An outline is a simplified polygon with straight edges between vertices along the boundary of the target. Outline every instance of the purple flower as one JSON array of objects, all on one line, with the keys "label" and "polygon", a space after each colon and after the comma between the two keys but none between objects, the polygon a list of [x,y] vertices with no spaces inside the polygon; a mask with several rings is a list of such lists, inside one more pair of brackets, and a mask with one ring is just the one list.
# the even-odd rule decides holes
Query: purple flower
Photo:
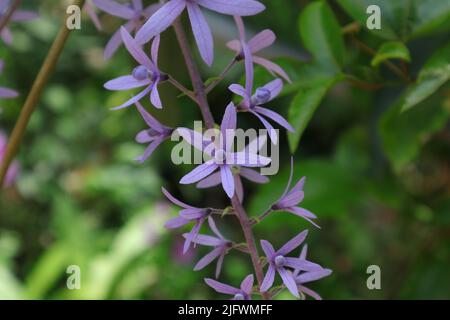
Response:
[{"label": "purple flower", "polygon": [[[318,280],[328,276],[332,273],[332,270],[324,268],[320,268],[313,271],[309,271],[303,272],[299,269],[295,270],[293,274],[299,291],[312,297],[317,300],[322,300],[319,294],[312,290],[302,285],[303,284]],[[299,258],[305,260],[306,260],[307,250],[308,248],[306,244],[305,244],[300,254]]]},{"label": "purple flower", "polygon": [[231,300],[251,300],[251,295],[253,286],[254,278],[252,274],[246,277],[241,283],[240,288],[236,288],[220,282],[207,278],[205,280],[206,284],[208,285],[216,291],[220,293],[228,294],[235,296]]},{"label": "purple flower", "polygon": [[173,131],[173,129],[163,125],[157,120],[148,113],[142,105],[138,102],[136,102],[136,106],[142,117],[146,123],[150,128],[141,131],[137,134],[136,139],[137,142],[143,144],[149,144],[143,155],[136,160],[142,163],[151,156],[154,151],[162,142],[170,137]]},{"label": "purple flower", "polygon": [[[19,93],[11,89],[3,87],[0,87],[0,98],[8,99],[17,97]],[[0,60],[0,74],[1,74],[3,70],[4,64],[3,60]]]},{"label": "purple flower", "polygon": [[191,222],[195,222],[195,224],[191,231],[187,234],[183,249],[183,255],[187,252],[191,244],[196,238],[202,225],[211,214],[213,213],[213,209],[209,208],[197,208],[186,204],[177,199],[170,194],[166,189],[162,188],[162,191],[167,198],[173,203],[183,208],[178,214],[180,215],[166,222],[165,227],[169,229],[173,229],[178,228],[187,224]]},{"label": "purple flower", "polygon": [[[8,187],[12,185],[16,179],[18,175],[19,171],[19,166],[18,164],[15,160],[10,166],[6,175],[4,185]],[[0,165],[1,165],[5,152],[6,154],[7,142],[7,137],[1,130],[0,132]]]},{"label": "purple flower", "polygon": [[[34,12],[22,10],[15,10],[10,19],[11,22],[19,22],[28,21],[36,19],[39,15]],[[8,27],[6,25],[1,31],[0,36],[3,40],[8,45],[12,43],[12,35]],[[10,5],[10,0],[0,0],[0,19],[7,13]]]},{"label": "purple flower", "polygon": [[[235,133],[237,119],[236,114],[236,110],[232,102],[227,107],[222,122],[219,137],[205,149],[203,137],[191,139],[193,131],[185,128],[180,128],[176,131],[192,145],[196,148],[206,153],[211,159],[200,165],[182,178],[180,181],[181,184],[190,184],[195,183],[207,177],[218,169],[220,173],[222,185],[227,195],[231,198],[234,196],[236,189],[232,170],[233,166],[237,165],[245,167],[261,167],[270,163],[271,159],[266,157],[260,156],[247,150],[239,152],[232,152],[233,137],[230,133]],[[201,142],[197,144],[196,140]]]},{"label": "purple flower", "polygon": [[[208,218],[208,223],[211,229],[217,237],[206,235],[199,234],[191,241],[197,244],[206,246],[210,246],[214,247],[214,249],[198,261],[194,268],[194,272],[202,269],[211,263],[214,259],[218,258],[215,275],[217,279],[220,274],[224,258],[232,246],[232,242],[224,238],[217,228],[213,219],[210,215]],[[189,234],[182,235],[188,240]]]},{"label": "purple flower", "polygon": [[294,296],[299,297],[299,295],[296,282],[292,273],[288,268],[306,271],[314,271],[322,267],[318,265],[301,258],[286,257],[286,255],[298,247],[305,239],[309,231],[305,230],[298,235],[287,242],[282,248],[277,251],[275,251],[272,245],[267,240],[261,240],[261,245],[266,256],[269,267],[266,274],[260,289],[261,292],[266,292],[273,286],[276,271],[281,277],[283,282],[288,289]]},{"label": "purple flower", "polygon": [[229,88],[232,92],[244,98],[244,99],[238,106],[239,111],[252,113],[262,122],[264,126],[269,132],[270,137],[273,143],[277,143],[278,140],[276,132],[272,126],[265,118],[269,118],[288,130],[292,132],[294,131],[293,127],[280,115],[278,113],[260,106],[271,101],[277,97],[282,90],[283,84],[281,79],[275,79],[264,86],[255,90],[255,94],[251,97],[251,88],[247,84],[247,89],[244,89],[240,84],[232,84]]},{"label": "purple flower", "polygon": [[[159,4],[153,4],[144,9],[142,0],[132,0],[131,3],[125,4],[120,4],[112,0],[93,0],[93,3],[102,10],[110,14],[128,20],[123,26],[129,33],[140,28],[145,20],[153,14],[160,6]],[[113,35],[106,46],[104,54],[105,59],[110,59],[120,46],[122,42],[121,33],[119,28]]]},{"label": "purple flower", "polygon": [[292,181],[293,173],[293,161],[291,158],[291,168],[289,180],[284,192],[277,202],[273,206],[272,204],[272,209],[276,211],[280,210],[289,212],[303,218],[318,228],[321,228],[315,223],[311,219],[317,219],[317,216],[311,212],[305,209],[297,206],[302,202],[304,198],[304,193],[303,189],[306,177],[301,178],[293,188],[289,191],[290,186]]},{"label": "purple flower", "polygon": [[249,16],[257,14],[264,10],[266,7],[259,2],[254,0],[170,0],[154,14],[150,18],[136,34],[136,39],[138,43],[143,44],[149,42],[154,36],[158,35],[167,29],[182,12],[186,7],[187,9],[193,32],[200,54],[206,64],[211,65],[213,61],[214,51],[213,36],[210,28],[199,6],[201,6],[216,12],[228,15],[243,16]]},{"label": "purple flower", "polygon": [[151,59],[147,56],[139,45],[135,41],[123,26],[121,30],[123,40],[126,47],[129,52],[140,65],[134,68],[131,75],[125,75],[109,81],[103,86],[109,90],[128,90],[145,86],[147,87],[140,93],[121,105],[112,109],[116,110],[124,108],[134,104],[150,93],[150,101],[155,107],[161,109],[162,105],[157,86],[161,82],[167,80],[167,76],[160,71],[157,64],[160,38],[156,36],[152,43],[151,52]]},{"label": "purple flower", "polygon": [[[250,39],[248,42],[246,41],[244,25],[240,17],[234,17],[239,31],[240,40],[232,40],[227,43],[227,47],[236,52],[238,61],[245,59],[260,65],[270,72],[273,76],[277,75],[283,78],[290,83],[292,82],[286,72],[278,65],[266,59],[256,55],[260,51],[272,45],[275,41],[276,37],[272,30],[266,29],[260,32]],[[244,46],[247,46],[250,54],[245,55]]]},{"label": "purple flower", "polygon": [[98,16],[95,10],[91,4],[89,3],[91,2],[86,2],[83,8],[88,15],[95,26],[99,31],[102,30],[102,26]]}]

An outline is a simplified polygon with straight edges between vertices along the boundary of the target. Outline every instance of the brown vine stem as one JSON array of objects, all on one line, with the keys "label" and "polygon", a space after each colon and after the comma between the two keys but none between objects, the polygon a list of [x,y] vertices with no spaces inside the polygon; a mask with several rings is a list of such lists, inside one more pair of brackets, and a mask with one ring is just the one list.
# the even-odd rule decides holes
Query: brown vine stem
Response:
[{"label": "brown vine stem", "polygon": [[[0,169],[0,186],[2,186],[7,172],[12,160],[16,155],[19,150],[21,143],[30,119],[40,99],[42,93],[55,67],[64,47],[70,33],[70,31],[66,26],[66,17],[64,20],[60,30],[54,41],[44,62],[38,74],[26,99],[18,119],[11,135]],[[73,4],[82,8],[86,0],[74,0]]]},{"label": "brown vine stem", "polygon": [[210,129],[214,128],[215,122],[210,109],[204,85],[200,75],[199,69],[194,60],[191,53],[188,42],[187,37],[182,25],[180,18],[177,18],[173,25],[178,41],[180,46],[192,83],[196,98],[197,103],[201,111],[205,124],[206,128]]},{"label": "brown vine stem", "polygon": [[19,7],[21,0],[14,0],[12,4],[6,14],[0,20],[0,33],[8,23],[16,9]]}]

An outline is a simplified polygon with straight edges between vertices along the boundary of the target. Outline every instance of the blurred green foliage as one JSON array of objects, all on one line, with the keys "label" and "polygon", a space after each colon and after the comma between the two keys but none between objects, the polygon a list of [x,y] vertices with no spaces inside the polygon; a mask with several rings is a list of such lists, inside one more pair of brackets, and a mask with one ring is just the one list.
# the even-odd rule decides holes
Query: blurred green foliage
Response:
[{"label": "blurred green foliage", "polygon": [[[297,131],[282,141],[282,168],[269,184],[261,186],[245,184],[247,207],[252,215],[259,215],[282,193],[289,175],[289,151],[295,152],[295,177],[307,176],[304,206],[319,216],[320,231],[288,213],[276,213],[255,228],[256,236],[279,245],[304,228],[311,228],[308,241],[312,260],[334,270],[332,276],[312,285],[326,299],[450,298],[450,277],[448,272],[450,257],[450,95],[450,3],[445,0],[346,0],[326,1],[264,1],[267,6],[266,13],[245,20],[253,32],[268,27],[277,33],[278,43],[268,54],[287,71],[293,81],[272,105],[281,113],[287,116]],[[190,166],[174,166],[169,160],[172,143],[166,143],[142,166],[132,160],[144,150],[134,142],[134,135],[146,126],[134,109],[112,112],[108,109],[125,100],[130,93],[110,93],[101,86],[109,79],[129,72],[135,65],[123,48],[108,63],[102,60],[102,47],[121,23],[117,18],[101,15],[105,31],[98,33],[87,19],[83,21],[82,30],[74,32],[32,120],[20,153],[21,174],[15,186],[2,191],[0,198],[0,298],[78,299],[187,299],[221,297],[204,285],[203,278],[212,274],[212,266],[199,272],[192,271],[193,264],[204,251],[202,247],[185,257],[181,255],[181,235],[164,230],[163,223],[177,212],[162,197],[160,187],[165,186],[188,202],[196,205],[227,206],[226,198],[220,188],[201,191],[192,186],[180,188],[177,183]],[[26,4],[41,13],[41,20],[13,26],[14,42],[11,47],[0,46],[0,54],[6,63],[1,84],[20,90],[20,98],[2,102],[1,129],[10,133],[26,95],[57,31],[65,5],[49,0]],[[188,126],[201,115],[193,104],[167,84],[160,90],[166,105],[163,111],[151,110],[166,125]],[[216,36],[216,61],[212,69],[203,68],[204,79],[215,77],[233,56],[222,44],[237,33],[231,19],[212,14],[207,16],[214,29],[224,26]],[[161,67],[185,84],[188,80],[173,32],[168,30],[162,37]],[[223,281],[236,284],[252,270],[245,254],[233,253],[225,259]],[[231,82],[241,81],[241,65],[210,96],[216,120],[220,118],[231,95],[226,88]],[[366,286],[366,267],[378,264],[382,271],[382,290],[369,291]],[[366,30],[367,6],[375,3],[381,7],[381,30]],[[67,290],[68,265],[79,265],[82,273],[81,290]],[[243,237],[235,221],[225,218],[219,222],[224,234],[237,241]],[[272,76],[258,67],[255,75],[257,84],[264,84]],[[238,119],[243,127],[258,126],[256,121],[245,116]]]}]

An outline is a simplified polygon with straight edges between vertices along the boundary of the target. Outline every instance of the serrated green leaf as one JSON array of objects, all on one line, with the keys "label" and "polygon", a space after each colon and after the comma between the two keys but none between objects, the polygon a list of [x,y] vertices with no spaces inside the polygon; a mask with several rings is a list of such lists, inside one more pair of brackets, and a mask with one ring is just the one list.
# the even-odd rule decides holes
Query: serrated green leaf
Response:
[{"label": "serrated green leaf", "polygon": [[372,66],[376,67],[383,62],[389,59],[400,59],[406,61],[411,61],[410,54],[408,49],[402,42],[396,41],[391,41],[389,42],[383,43],[372,60],[371,62]]},{"label": "serrated green leaf", "polygon": [[302,40],[305,47],[313,56],[317,63],[333,70],[340,70],[344,63],[345,48],[342,35],[340,30],[340,26],[333,12],[325,1],[319,1],[310,4],[302,12],[299,19],[299,27]]}]

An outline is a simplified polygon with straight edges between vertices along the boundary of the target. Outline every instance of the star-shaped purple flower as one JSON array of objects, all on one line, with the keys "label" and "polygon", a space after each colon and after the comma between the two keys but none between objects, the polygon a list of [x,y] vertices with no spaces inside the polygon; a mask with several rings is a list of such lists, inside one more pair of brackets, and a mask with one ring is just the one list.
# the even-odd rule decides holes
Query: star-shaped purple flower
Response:
[{"label": "star-shaped purple flower", "polygon": [[[272,30],[266,29],[253,36],[249,41],[246,41],[244,25],[240,17],[236,17],[235,19],[239,31],[240,39],[238,40],[232,40],[227,43],[227,47],[232,50],[237,54],[236,59],[240,61],[245,59],[262,66],[274,76],[278,75],[290,83],[291,81],[286,72],[278,65],[269,60],[256,55],[256,53],[272,45],[276,41],[276,37]],[[250,53],[251,54],[245,55],[243,46],[247,46]]]},{"label": "star-shaped purple flower", "polygon": [[[294,271],[293,275],[299,291],[301,293],[306,294],[317,300],[322,300],[321,296],[314,291],[304,286],[303,284],[318,280],[328,276],[332,273],[331,269],[324,268],[320,268],[313,271],[309,271],[303,272],[298,269]],[[306,244],[305,244],[300,254],[299,258],[305,260],[306,260],[307,250],[308,248]]]},{"label": "star-shaped purple flower", "polygon": [[298,216],[303,218],[318,228],[321,228],[311,219],[317,219],[317,216],[311,212],[305,209],[297,206],[302,202],[304,198],[304,193],[303,189],[306,177],[301,178],[293,188],[289,191],[291,185],[293,174],[293,161],[291,158],[291,167],[289,180],[285,190],[282,195],[276,203],[272,205],[272,209],[276,211],[278,210],[285,211],[292,213]]},{"label": "star-shaped purple flower", "polygon": [[143,155],[136,160],[142,163],[149,158],[154,151],[162,142],[170,137],[174,129],[163,125],[146,111],[144,107],[138,102],[136,102],[136,106],[142,117],[146,123],[150,128],[141,131],[137,134],[136,139],[137,142],[143,144],[149,144]]},{"label": "star-shaped purple flower", "polygon": [[[10,18],[9,22],[20,22],[33,20],[39,17],[37,13],[29,11],[23,10],[15,10]],[[1,31],[0,36],[3,40],[8,45],[12,43],[12,35],[10,29],[5,25]],[[0,0],[0,19],[7,13],[10,5],[10,0]]]},{"label": "star-shaped purple flower", "polygon": [[[135,30],[138,30],[143,24],[160,6],[159,4],[153,4],[144,9],[142,0],[133,0],[129,3],[125,4],[121,4],[112,0],[93,0],[94,5],[100,9],[110,14],[127,20],[127,22],[122,26],[130,33]],[[111,58],[120,46],[122,42],[120,27],[113,35],[105,47],[104,56],[106,60]]]},{"label": "star-shaped purple flower", "polygon": [[217,281],[212,279],[206,278],[205,280],[206,284],[212,288],[216,291],[224,294],[233,295],[232,300],[251,300],[251,296],[254,280],[254,276],[251,274],[246,277],[241,283],[240,288],[236,288],[226,284]]},{"label": "star-shaped purple flower", "polygon": [[[204,142],[203,137],[192,139],[192,130],[181,128],[177,129],[181,136],[189,143],[196,148],[206,153],[211,159],[200,165],[182,178],[180,181],[181,184],[190,184],[195,183],[207,177],[218,169],[220,171],[222,186],[228,196],[231,198],[235,195],[235,184],[232,170],[233,166],[254,167],[262,167],[268,165],[271,161],[271,159],[251,152],[247,150],[239,152],[232,152],[233,135],[236,129],[236,124],[237,120],[236,113],[236,109],[231,102],[227,107],[221,124],[220,135],[215,139],[214,143],[210,143],[209,147],[204,148]],[[200,140],[200,145],[195,142]]]},{"label": "star-shaped purple flower", "polygon": [[297,286],[293,275],[290,269],[306,271],[314,271],[321,268],[319,265],[300,258],[285,257],[288,254],[302,244],[308,233],[307,229],[295,237],[290,240],[277,251],[275,251],[271,243],[265,240],[261,240],[261,245],[266,256],[269,267],[266,274],[260,289],[261,292],[267,292],[272,287],[276,272],[279,274],[283,282],[288,289],[294,296],[299,297]]},{"label": "star-shaped purple flower", "polygon": [[179,213],[179,216],[171,219],[165,223],[165,227],[169,229],[173,229],[178,228],[187,224],[191,222],[195,222],[194,226],[191,230],[186,236],[186,238],[183,249],[183,254],[187,252],[191,244],[196,238],[202,225],[214,211],[210,208],[197,208],[189,205],[177,199],[173,196],[164,188],[162,188],[162,191],[167,198],[174,204],[183,208]]},{"label": "star-shaped purple flower", "polygon": [[252,113],[260,120],[269,133],[272,142],[276,144],[278,140],[276,132],[273,127],[265,118],[269,118],[283,127],[292,132],[294,131],[293,127],[279,114],[269,109],[260,106],[271,101],[277,97],[283,88],[283,83],[281,79],[275,79],[264,86],[255,90],[255,94],[251,96],[252,89],[247,86],[247,89],[238,84],[232,84],[229,88],[230,91],[244,98],[242,102],[238,106],[239,111]]},{"label": "star-shaped purple flower", "polygon": [[136,39],[138,43],[143,44],[149,42],[154,36],[158,35],[167,29],[182,12],[187,8],[188,14],[195,39],[201,56],[207,65],[211,65],[213,61],[214,51],[213,36],[210,28],[199,6],[201,6],[216,12],[228,15],[241,16],[250,16],[262,12],[266,7],[259,2],[254,0],[170,0],[154,14],[150,18],[136,34]]},{"label": "star-shaped purple flower", "polygon": [[[3,87],[0,87],[0,98],[7,99],[14,98],[18,96],[18,92],[15,91],[11,89]],[[3,71],[4,64],[3,60],[0,60],[0,75]]]},{"label": "star-shaped purple flower", "polygon": [[134,104],[150,93],[150,101],[155,107],[161,109],[162,105],[157,86],[158,86],[160,82],[167,80],[167,76],[160,71],[157,64],[158,60],[158,53],[160,40],[159,36],[155,37],[152,44],[151,51],[151,59],[146,55],[142,49],[131,36],[126,29],[122,27],[121,30],[123,40],[126,47],[129,52],[140,65],[134,68],[131,75],[125,75],[109,81],[103,86],[109,90],[128,90],[141,87],[146,86],[144,90],[120,106],[113,108],[113,110],[116,110],[124,108]]},{"label": "star-shaped purple flower", "polygon": [[[211,216],[208,216],[208,223],[210,228],[217,237],[206,235],[199,234],[191,241],[197,244],[214,247],[213,250],[198,261],[194,268],[194,272],[202,269],[208,265],[214,260],[218,258],[215,275],[217,279],[220,274],[223,262],[225,256],[232,247],[232,242],[224,238],[217,228],[216,224]],[[187,239],[189,236],[189,234],[182,235]]]}]

